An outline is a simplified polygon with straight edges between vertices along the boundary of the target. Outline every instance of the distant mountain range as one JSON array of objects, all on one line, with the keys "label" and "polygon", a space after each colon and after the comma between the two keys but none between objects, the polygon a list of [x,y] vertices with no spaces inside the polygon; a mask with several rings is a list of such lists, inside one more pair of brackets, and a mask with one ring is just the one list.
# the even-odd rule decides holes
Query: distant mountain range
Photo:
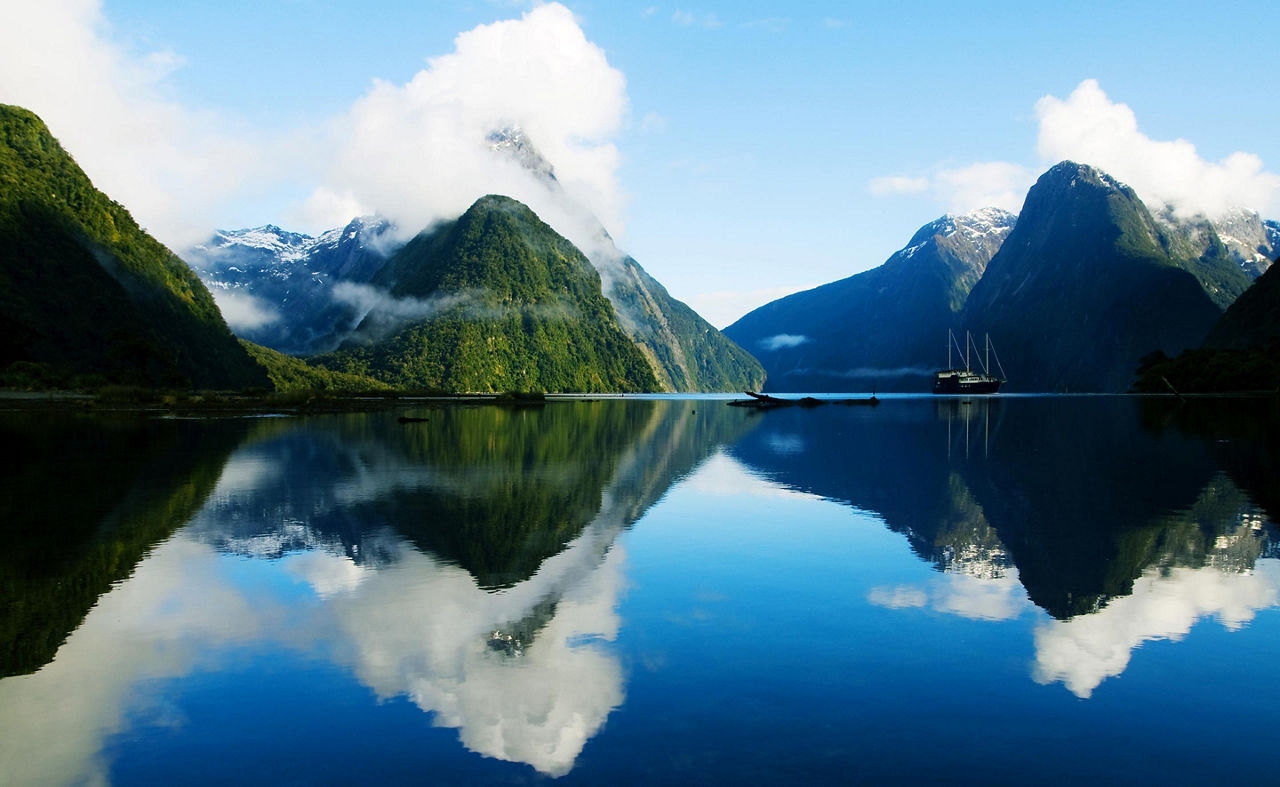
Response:
[{"label": "distant mountain range", "polygon": [[1139,359],[1155,350],[1171,354],[1199,345],[1224,311],[1268,265],[1280,243],[1280,225],[1239,210],[1215,221],[1178,218],[1168,207],[1153,215],[1131,189],[1090,166],[1064,161],[1044,174],[1029,192],[1019,217],[989,209],[962,217],[946,216],[922,228],[907,246],[876,269],[762,306],[727,328],[724,333],[760,356],[768,372],[770,390],[928,390],[930,374],[945,365],[947,329],[990,336],[1009,379],[1005,391],[1122,391],[1130,387]]},{"label": "distant mountain range", "polygon": [[[561,212],[583,219],[581,250],[516,200],[489,194],[457,219],[432,226],[405,244],[385,218],[363,217],[314,238],[270,226],[219,232],[187,254],[197,272],[139,228],[124,208],[96,190],[36,116],[17,107],[0,109],[0,384],[41,387],[125,383],[157,387],[247,388],[403,386],[446,390],[719,391],[762,388],[778,391],[929,390],[930,375],[946,362],[948,330],[991,336],[1011,391],[1123,391],[1131,385],[1140,360],[1149,385],[1156,365],[1208,339],[1208,348],[1274,347],[1280,295],[1269,269],[1280,248],[1280,225],[1245,210],[1214,218],[1180,216],[1168,205],[1151,212],[1128,186],[1087,165],[1062,161],[1038,179],[1018,216],[994,208],[939,219],[920,228],[907,245],[875,269],[767,304],[719,333],[614,245],[604,227],[566,194],[552,167],[517,127],[488,135],[490,149],[527,169]],[[1280,380],[1280,361],[1267,348],[1222,364],[1249,369],[1192,386]],[[1208,358],[1196,355],[1184,368],[1194,370]],[[322,369],[288,356],[314,356]]]},{"label": "distant mountain range", "polygon": [[305,355],[334,350],[364,316],[359,303],[334,297],[335,284],[345,281],[367,283],[399,244],[392,240],[390,223],[377,217],[363,217],[316,237],[286,231],[272,225],[251,229],[219,231],[208,241],[185,251],[184,256],[213,293],[234,332],[246,339],[287,354]]},{"label": "distant mountain range", "polygon": [[[287,232],[275,226],[217,232],[210,240],[187,251],[186,257],[217,297],[234,330],[246,339],[288,354],[307,355],[332,352],[349,340],[367,347],[377,324],[381,333],[404,316],[393,312],[378,313],[388,302],[376,291],[382,266],[403,247],[386,219],[365,217],[316,237]],[[646,390],[711,391],[758,389],[764,382],[764,370],[752,355],[732,342],[683,303],[675,299],[632,258],[620,252],[601,224],[596,224],[592,263],[601,275],[601,287],[619,326],[644,356],[656,381]],[[565,195],[552,165],[543,158],[520,128],[510,127],[491,133],[486,140],[496,155],[512,157],[554,196],[580,214],[588,213]],[[479,290],[489,287],[485,282],[471,282]],[[352,336],[363,322],[361,336]],[[506,285],[495,280],[497,290]]]},{"label": "distant mountain range", "polygon": [[269,385],[265,370],[249,356],[228,328],[207,289],[185,263],[139,227],[124,207],[99,192],[35,114],[17,107],[0,105],[0,371],[8,382],[48,387],[116,383],[171,387],[238,388]]},{"label": "distant mountain range", "polygon": [[1000,209],[986,209],[963,216],[947,215],[922,227],[903,248],[877,268],[804,292],[796,293],[756,309],[724,330],[728,336],[757,355],[768,371],[768,389],[778,391],[881,390],[927,390],[932,373],[945,358],[947,329],[960,326],[962,311],[971,290],[1014,226],[1016,216]]}]

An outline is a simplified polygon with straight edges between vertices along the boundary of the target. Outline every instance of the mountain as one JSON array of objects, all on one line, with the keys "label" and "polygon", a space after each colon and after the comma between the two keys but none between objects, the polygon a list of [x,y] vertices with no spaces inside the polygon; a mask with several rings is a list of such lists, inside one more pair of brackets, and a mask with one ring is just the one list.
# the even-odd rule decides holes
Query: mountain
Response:
[{"label": "mountain", "polygon": [[540,220],[528,207],[507,197],[492,195],[479,199],[460,218],[421,233],[390,258],[370,282],[386,295],[338,351],[314,359],[318,364],[335,370],[367,375],[397,386],[462,391],[653,391],[659,386],[646,360],[622,330],[610,304],[602,293],[600,276],[582,252]]},{"label": "mountain", "polygon": [[727,336],[757,354],[768,373],[769,391],[816,391],[881,390],[928,391],[931,373],[943,363],[948,328],[958,327],[965,300],[1012,229],[1017,217],[1003,210],[988,208],[962,216],[947,215],[922,227],[905,246],[877,268],[804,292],[793,294],[752,311],[724,330]]},{"label": "mountain", "polygon": [[600,222],[565,193],[550,163],[542,157],[522,129],[514,125],[490,134],[487,139],[492,151],[509,157],[531,173],[555,198],[575,214],[585,214],[584,222],[594,229],[589,258],[603,276],[604,293],[614,307],[623,330],[641,348],[663,390],[679,392],[711,392],[761,389],[765,380],[764,370],[753,355],[732,341],[685,304],[675,298],[632,257],[622,252]]},{"label": "mountain", "polygon": [[150,385],[237,388],[268,385],[266,372],[252,360],[232,335],[207,289],[185,263],[139,227],[125,208],[99,192],[35,114],[17,107],[0,105],[0,369],[38,376],[54,384],[113,382]]},{"label": "mountain", "polygon": [[1213,226],[1231,256],[1251,278],[1255,280],[1267,270],[1276,256],[1280,254],[1280,223],[1262,219],[1256,212],[1244,209],[1235,209],[1212,221]]},{"label": "mountain", "polygon": [[389,221],[376,217],[362,217],[315,237],[286,231],[272,225],[251,229],[218,231],[209,240],[186,251],[185,257],[216,298],[233,330],[243,338],[286,354],[305,355],[334,350],[365,315],[358,299],[340,297],[345,291],[336,286],[341,282],[367,283],[396,248]]},{"label": "mountain", "polygon": [[[389,257],[403,246],[385,219],[364,217],[315,237],[289,232],[272,225],[252,229],[221,231],[184,254],[216,298],[234,332],[250,341],[286,354],[303,355],[332,352],[344,342],[371,311],[385,305],[367,285]],[[765,371],[752,356],[671,295],[632,258],[622,253],[598,221],[566,195],[553,168],[519,127],[513,126],[491,132],[485,140],[495,155],[506,157],[526,171],[572,214],[583,218],[594,236],[590,259],[602,276],[605,297],[610,301],[622,328],[644,355],[663,391],[719,391],[761,388]]]},{"label": "mountain", "polygon": [[1226,311],[1211,331],[1199,349],[1185,351],[1173,359],[1162,353],[1153,353],[1141,359],[1133,389],[1140,392],[1168,393],[1170,389],[1186,393],[1205,393],[1275,391],[1280,390],[1280,268],[1272,264]]},{"label": "mountain", "polygon": [[1230,306],[1206,338],[1205,346],[1220,349],[1245,349],[1264,346],[1280,338],[1280,271],[1269,265],[1267,270]]},{"label": "mountain", "polygon": [[604,292],[613,305],[623,329],[644,353],[664,390],[678,392],[713,392],[759,390],[765,385],[766,373],[759,360],[705,320],[687,305],[671,296],[664,286],[646,272],[633,257],[622,256]]},{"label": "mountain", "polygon": [[1063,161],[1045,173],[1029,191],[1017,224],[969,296],[963,322],[976,333],[989,333],[998,347],[1014,391],[1126,391],[1139,358],[1155,350],[1171,353],[1199,344],[1225,308],[1248,286],[1249,278],[1233,260],[1211,226],[1190,227],[1176,233],[1154,218],[1132,189],[1090,166]]}]

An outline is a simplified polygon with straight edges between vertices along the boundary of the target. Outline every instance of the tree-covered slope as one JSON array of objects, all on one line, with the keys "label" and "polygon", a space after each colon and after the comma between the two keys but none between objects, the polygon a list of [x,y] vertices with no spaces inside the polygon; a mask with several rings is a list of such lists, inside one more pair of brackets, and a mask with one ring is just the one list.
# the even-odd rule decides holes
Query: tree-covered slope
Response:
[{"label": "tree-covered slope", "polygon": [[254,360],[266,370],[272,387],[276,392],[307,391],[330,391],[349,392],[387,390],[390,386],[368,377],[340,372],[314,366],[299,358],[287,355],[241,338],[240,343]]},{"label": "tree-covered slope", "polygon": [[265,373],[236,342],[203,284],[180,259],[140,228],[125,209],[97,190],[36,115],[17,107],[0,105],[0,370],[15,363],[40,364],[51,376],[71,382],[75,377],[152,385],[234,388],[267,384]]},{"label": "tree-covered slope", "polygon": [[646,355],[663,389],[676,392],[713,392],[758,390],[764,386],[766,374],[763,367],[755,357],[709,323],[688,306],[670,295],[664,286],[651,276],[629,255],[621,261],[606,292],[618,315],[622,328]]},{"label": "tree-covered slope", "polygon": [[490,133],[486,139],[494,152],[519,164],[536,178],[569,213],[585,215],[595,227],[594,238],[584,246],[604,280],[604,295],[612,303],[623,331],[639,346],[663,390],[678,392],[709,392],[757,390],[763,386],[765,373],[757,359],[718,330],[685,304],[671,296],[635,259],[623,253],[587,206],[580,205],[566,193],[555,174],[554,166],[542,156],[522,129],[513,125]]},{"label": "tree-covered slope", "polygon": [[548,391],[653,391],[659,387],[647,361],[622,330],[608,300],[603,296],[599,275],[581,251],[551,229],[521,202],[492,194],[477,201],[462,217],[419,235],[387,261],[371,283],[387,292],[386,302],[372,311],[340,351],[315,358],[318,364],[337,370],[364,374],[398,386],[463,391],[543,390]]},{"label": "tree-covered slope", "polygon": [[1029,192],[1017,224],[968,297],[962,322],[976,333],[990,333],[1009,376],[1008,389],[1026,391],[1122,391],[1129,388],[1138,359],[1157,349],[1170,354],[1199,344],[1227,306],[1248,286],[1249,279],[1215,237],[1198,246],[1160,226],[1132,190],[1092,167],[1064,161],[1043,174]]},{"label": "tree-covered slope", "polygon": [[928,391],[931,373],[945,360],[947,329],[957,326],[964,301],[1013,226],[1016,216],[997,209],[984,209],[965,216],[945,216],[921,228],[905,246],[879,267],[836,282],[774,301],[744,316],[724,331],[728,336],[757,355],[767,372],[769,391],[844,391],[872,389]]}]

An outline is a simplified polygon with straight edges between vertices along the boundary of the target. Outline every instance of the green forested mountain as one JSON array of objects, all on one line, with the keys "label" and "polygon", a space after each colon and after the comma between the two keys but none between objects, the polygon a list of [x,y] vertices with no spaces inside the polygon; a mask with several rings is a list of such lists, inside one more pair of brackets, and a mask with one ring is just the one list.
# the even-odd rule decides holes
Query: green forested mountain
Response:
[{"label": "green forested mountain", "polygon": [[600,277],[585,256],[520,202],[492,194],[480,199],[461,217],[420,234],[386,262],[371,283],[389,295],[388,302],[370,313],[340,350],[314,359],[327,368],[367,375],[397,386],[462,391],[542,390],[549,391],[653,391],[660,387],[647,361],[619,326],[614,310],[602,293]]},{"label": "green forested mountain", "polygon": [[1016,216],[993,207],[962,216],[945,216],[922,227],[903,248],[878,267],[836,282],[774,301],[746,315],[724,330],[728,336],[757,355],[767,371],[769,391],[838,391],[871,390],[928,391],[932,373],[945,361],[947,330],[957,326],[967,296],[1012,228]]},{"label": "green forested mountain", "polygon": [[268,385],[266,374],[235,340],[204,285],[179,258],[140,228],[126,209],[97,190],[36,115],[17,107],[0,105],[0,368],[35,369],[40,376],[65,383],[96,380],[151,385],[232,388]]},{"label": "green forested mountain", "polygon": [[[764,385],[765,372],[758,360],[682,302],[671,296],[664,286],[647,273],[635,259],[619,250],[604,226],[594,219],[596,226],[591,260],[602,274],[604,293],[614,308],[623,331],[636,343],[649,363],[662,390],[676,392],[712,392],[758,390]],[[514,161],[534,175],[556,200],[575,213],[590,215],[589,206],[580,205],[563,190],[552,163],[543,157],[520,126],[509,126],[487,135],[492,150]]]},{"label": "green forested mountain", "polygon": [[1024,391],[1124,391],[1130,386],[1138,359],[1155,350],[1171,353],[1199,345],[1227,306],[1247,288],[1250,281],[1219,241],[1194,244],[1155,220],[1133,190],[1088,165],[1063,162],[1046,171],[1029,192],[1016,225],[968,297],[962,322],[977,334],[990,333],[1009,376],[1008,389]]},{"label": "green forested mountain", "polygon": [[710,324],[687,305],[671,296],[663,285],[651,276],[631,256],[624,256],[606,293],[617,312],[622,327],[649,360],[663,389],[676,392],[711,392],[759,390],[765,383],[765,371],[756,358]]},{"label": "green forested mountain", "polygon": [[302,359],[287,355],[240,338],[241,344],[251,357],[266,370],[273,389],[278,392],[305,391],[329,391],[346,392],[388,390],[390,386],[368,377],[340,372],[311,365]]}]

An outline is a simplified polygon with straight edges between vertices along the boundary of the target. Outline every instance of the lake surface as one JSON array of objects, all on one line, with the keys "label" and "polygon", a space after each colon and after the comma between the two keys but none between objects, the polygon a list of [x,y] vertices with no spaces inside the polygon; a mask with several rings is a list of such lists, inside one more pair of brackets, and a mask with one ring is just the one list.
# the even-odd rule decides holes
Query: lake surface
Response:
[{"label": "lake surface", "polygon": [[427,422],[398,424],[395,413],[202,420],[0,413],[0,434],[11,457],[0,488],[0,783],[587,783],[1136,783],[1275,783],[1265,746],[1280,721],[1280,538],[1280,408],[1264,400],[1160,400],[1112,397],[889,398],[876,408],[834,406],[753,413],[713,399],[627,399],[506,409],[493,406],[412,407]]}]

